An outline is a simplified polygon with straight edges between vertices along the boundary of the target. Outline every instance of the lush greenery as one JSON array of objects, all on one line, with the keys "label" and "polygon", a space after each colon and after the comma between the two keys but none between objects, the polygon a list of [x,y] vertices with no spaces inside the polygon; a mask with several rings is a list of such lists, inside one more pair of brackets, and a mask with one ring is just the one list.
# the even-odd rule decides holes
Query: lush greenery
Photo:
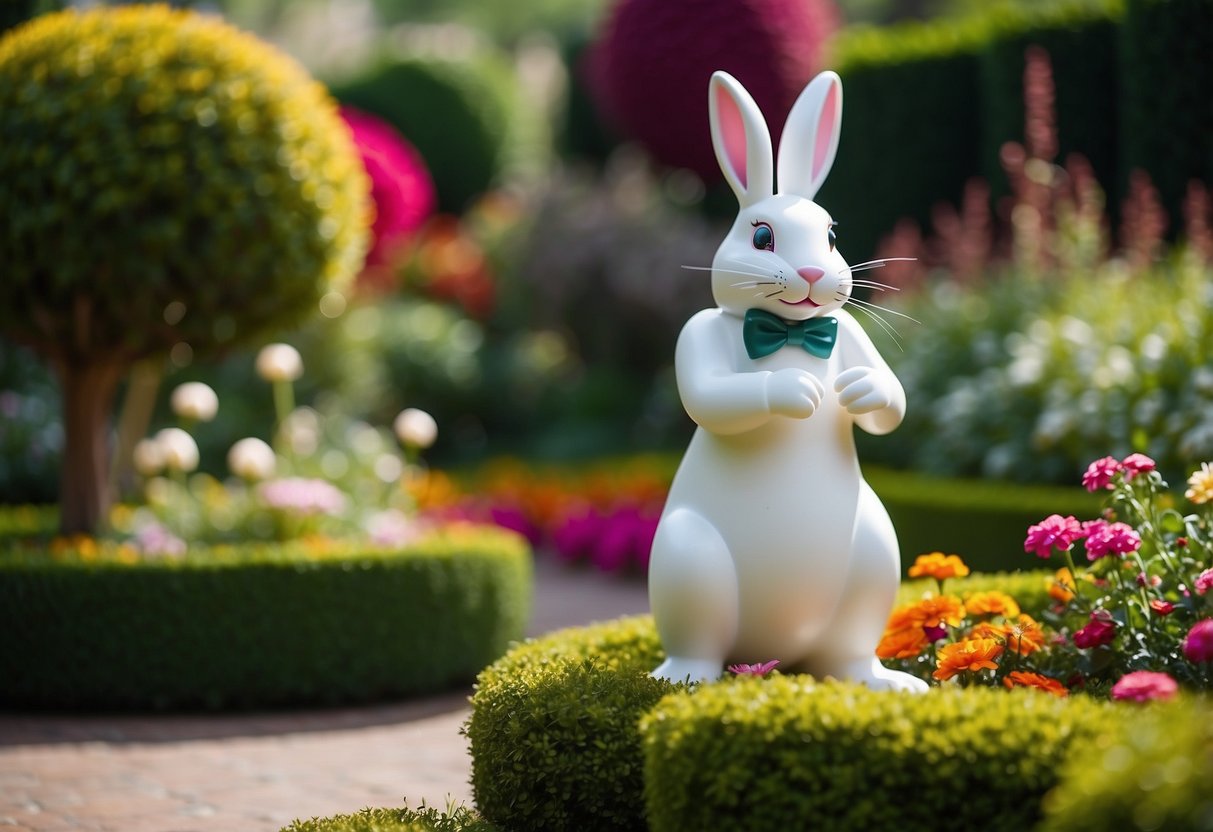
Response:
[{"label": "lush greenery", "polygon": [[366,808],[354,814],[340,815],[321,819],[297,820],[280,832],[495,832],[495,827],[465,807],[449,807],[446,812],[425,806],[416,810],[407,809]]},{"label": "lush greenery", "polygon": [[0,246],[6,277],[0,284],[0,331],[44,355],[57,372],[64,396],[65,459],[61,497],[64,530],[90,532],[104,521],[109,496],[106,440],[109,412],[118,381],[135,360],[180,346],[190,351],[229,344],[312,311],[323,293],[349,279],[362,264],[368,212],[366,174],[332,100],[293,60],[217,19],[156,5],[52,13],[8,32],[0,42],[0,210],[10,219]]},{"label": "lush greenery", "polygon": [[646,829],[640,797],[643,781],[637,721],[673,686],[647,675],[659,661],[660,647],[650,618],[636,618],[560,632],[519,645],[479,676],[466,729],[472,756],[472,782],[476,804],[487,819],[507,829],[636,830]]},{"label": "lush greenery", "polygon": [[716,828],[755,830],[810,828],[824,822],[833,830],[905,829],[925,832],[942,828],[1018,831],[1030,828],[1041,815],[1040,799],[1060,782],[1060,765],[1071,749],[1090,743],[1102,727],[1116,719],[1107,706],[1090,701],[1064,702],[1045,696],[994,691],[936,691],[924,696],[891,695],[841,683],[816,683],[806,677],[781,677],[767,680],[750,677],[666,697],[641,723],[645,758],[645,793],[649,827],[656,832]]},{"label": "lush greenery", "polygon": [[405,548],[307,541],[289,545],[232,545],[208,549],[192,546],[182,558],[149,559],[130,544],[99,543],[87,538],[47,544],[7,541],[0,556],[0,697],[5,706],[123,709],[195,708],[214,709],[363,701],[438,691],[469,680],[521,635],[530,610],[530,553],[520,538],[502,531],[456,528],[434,533]]}]

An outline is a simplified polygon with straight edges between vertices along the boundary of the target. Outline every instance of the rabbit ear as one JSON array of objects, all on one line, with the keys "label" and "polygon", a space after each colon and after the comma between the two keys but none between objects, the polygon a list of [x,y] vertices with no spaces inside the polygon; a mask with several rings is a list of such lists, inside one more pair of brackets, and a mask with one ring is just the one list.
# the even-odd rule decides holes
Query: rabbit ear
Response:
[{"label": "rabbit ear", "polygon": [[721,70],[712,75],[709,87],[709,116],[712,140],[717,159],[726,179],[743,208],[773,194],[773,163],[770,136],[767,126],[754,100],[736,79]]},{"label": "rabbit ear", "polygon": [[782,133],[778,154],[778,175],[780,192],[797,195],[812,200],[824,182],[833,164],[839,142],[842,110],[842,90],[840,77],[830,70],[817,75],[804,89],[793,106]]}]

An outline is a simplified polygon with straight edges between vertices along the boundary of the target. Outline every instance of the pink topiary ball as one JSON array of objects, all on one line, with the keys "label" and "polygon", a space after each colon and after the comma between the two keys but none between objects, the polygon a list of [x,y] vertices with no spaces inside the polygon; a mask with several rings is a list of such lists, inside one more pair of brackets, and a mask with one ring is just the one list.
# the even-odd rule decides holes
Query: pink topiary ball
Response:
[{"label": "pink topiary ball", "polygon": [[833,0],[619,0],[594,45],[589,67],[591,87],[600,110],[624,132],[642,143],[659,162],[692,170],[709,182],[720,177],[711,145],[707,113],[707,88],[712,71],[725,70],[738,79],[752,94],[771,126],[774,142],[797,95],[820,67],[824,44],[840,26],[841,15]]},{"label": "pink topiary ball", "polygon": [[395,249],[415,232],[434,211],[436,197],[432,179],[420,155],[395,128],[380,118],[343,105],[341,115],[350,128],[356,145],[372,183],[372,196],[376,213],[372,229],[372,246],[367,256],[368,269],[388,264]]}]

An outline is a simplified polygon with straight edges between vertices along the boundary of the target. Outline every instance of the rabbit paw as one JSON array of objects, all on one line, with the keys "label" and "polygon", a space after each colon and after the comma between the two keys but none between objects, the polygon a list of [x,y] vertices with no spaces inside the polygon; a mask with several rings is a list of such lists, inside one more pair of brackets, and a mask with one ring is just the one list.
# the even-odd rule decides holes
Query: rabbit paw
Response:
[{"label": "rabbit paw", "polygon": [[843,372],[836,377],[834,386],[839,398],[839,403],[854,415],[869,413],[889,407],[894,401],[895,380],[889,374],[870,367],[854,367]]},{"label": "rabbit paw", "polygon": [[807,418],[813,415],[820,403],[824,394],[824,386],[818,378],[806,371],[792,368],[774,371],[766,380],[766,393],[768,405],[771,413],[796,418]]}]

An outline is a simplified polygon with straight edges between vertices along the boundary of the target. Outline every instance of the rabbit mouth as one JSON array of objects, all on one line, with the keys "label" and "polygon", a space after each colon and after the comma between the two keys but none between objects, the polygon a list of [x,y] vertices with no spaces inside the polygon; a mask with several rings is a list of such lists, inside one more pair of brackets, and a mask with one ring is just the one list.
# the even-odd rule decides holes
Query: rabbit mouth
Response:
[{"label": "rabbit mouth", "polygon": [[814,302],[808,295],[806,298],[800,301],[792,302],[780,299],[780,302],[786,305],[793,306],[808,306],[814,308],[819,308],[821,304]]}]

